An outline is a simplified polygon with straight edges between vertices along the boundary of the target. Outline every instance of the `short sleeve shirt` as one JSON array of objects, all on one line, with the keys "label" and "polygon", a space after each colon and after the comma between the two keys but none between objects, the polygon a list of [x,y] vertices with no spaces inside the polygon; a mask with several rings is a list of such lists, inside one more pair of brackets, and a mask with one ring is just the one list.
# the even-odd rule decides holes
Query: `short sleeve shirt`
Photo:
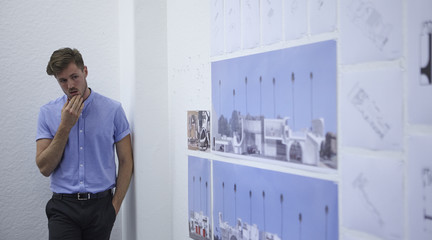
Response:
[{"label": "short sleeve shirt", "polygon": [[[51,175],[51,190],[56,193],[82,193],[89,192],[94,193],[101,192],[114,187],[116,183],[116,174],[115,153],[114,149],[115,143],[121,140],[130,133],[129,125],[123,109],[120,103],[116,101],[103,96],[91,90],[90,96],[84,102],[84,108],[77,122],[71,130],[69,136],[61,161],[57,167]],[[36,140],[43,139],[53,139],[55,135],[61,120],[61,110],[67,100],[67,96],[65,95],[41,107],[39,113]]]}]

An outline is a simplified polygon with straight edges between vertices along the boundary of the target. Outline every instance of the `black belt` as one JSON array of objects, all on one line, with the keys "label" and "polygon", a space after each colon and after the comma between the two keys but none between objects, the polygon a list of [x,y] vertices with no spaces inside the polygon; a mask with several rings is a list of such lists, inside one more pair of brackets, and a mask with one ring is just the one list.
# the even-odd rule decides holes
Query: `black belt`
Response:
[{"label": "black belt", "polygon": [[107,191],[96,193],[79,193],[67,194],[57,193],[53,193],[53,198],[61,199],[64,198],[69,198],[79,200],[86,200],[102,198],[109,196],[112,192],[111,189],[105,190]]}]

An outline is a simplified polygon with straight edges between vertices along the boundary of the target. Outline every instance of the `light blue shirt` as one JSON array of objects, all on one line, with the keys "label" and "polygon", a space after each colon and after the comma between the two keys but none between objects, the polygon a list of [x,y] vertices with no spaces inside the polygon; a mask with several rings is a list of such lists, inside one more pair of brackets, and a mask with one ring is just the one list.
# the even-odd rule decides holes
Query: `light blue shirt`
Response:
[{"label": "light blue shirt", "polygon": [[[61,162],[51,175],[51,190],[56,193],[83,193],[87,192],[96,193],[115,187],[116,183],[116,170],[114,144],[130,134],[129,124],[120,103],[96,93],[92,90],[90,95],[85,101],[82,113],[77,122],[71,130],[68,139]],[[40,108],[37,131],[36,140],[43,139],[53,139],[55,135],[61,120],[61,110],[67,99],[66,95],[61,97],[48,103]]]}]

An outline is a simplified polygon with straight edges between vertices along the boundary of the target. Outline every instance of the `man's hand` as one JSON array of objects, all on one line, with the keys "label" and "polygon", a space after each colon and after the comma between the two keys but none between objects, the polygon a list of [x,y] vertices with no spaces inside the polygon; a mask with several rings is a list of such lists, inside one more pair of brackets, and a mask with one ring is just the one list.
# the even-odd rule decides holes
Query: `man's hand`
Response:
[{"label": "man's hand", "polygon": [[77,122],[84,107],[83,99],[81,95],[76,95],[65,103],[61,111],[61,121],[56,133],[53,139],[40,139],[37,141],[36,152],[36,163],[41,173],[45,176],[50,176],[60,162],[62,157],[63,152],[69,137],[69,133],[72,128]]},{"label": "man's hand", "polygon": [[81,95],[75,95],[72,99],[68,100],[63,107],[61,113],[61,121],[60,125],[69,129],[71,129],[76,123],[79,118],[82,111],[84,107],[84,104],[83,99]]}]

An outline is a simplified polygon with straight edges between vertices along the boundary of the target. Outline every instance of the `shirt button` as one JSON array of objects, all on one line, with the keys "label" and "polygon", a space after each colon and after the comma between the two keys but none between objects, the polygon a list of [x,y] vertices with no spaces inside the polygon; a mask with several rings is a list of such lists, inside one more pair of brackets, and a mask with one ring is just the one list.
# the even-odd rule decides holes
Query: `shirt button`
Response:
[{"label": "shirt button", "polygon": [[80,164],[80,167],[83,167],[83,164]]},{"label": "shirt button", "polygon": [[83,181],[81,181],[80,183],[82,186],[83,182]]},{"label": "shirt button", "polygon": [[84,130],[80,129],[80,133],[84,132],[82,131]]},{"label": "shirt button", "polygon": [[83,147],[80,147],[80,150],[83,150]]}]

